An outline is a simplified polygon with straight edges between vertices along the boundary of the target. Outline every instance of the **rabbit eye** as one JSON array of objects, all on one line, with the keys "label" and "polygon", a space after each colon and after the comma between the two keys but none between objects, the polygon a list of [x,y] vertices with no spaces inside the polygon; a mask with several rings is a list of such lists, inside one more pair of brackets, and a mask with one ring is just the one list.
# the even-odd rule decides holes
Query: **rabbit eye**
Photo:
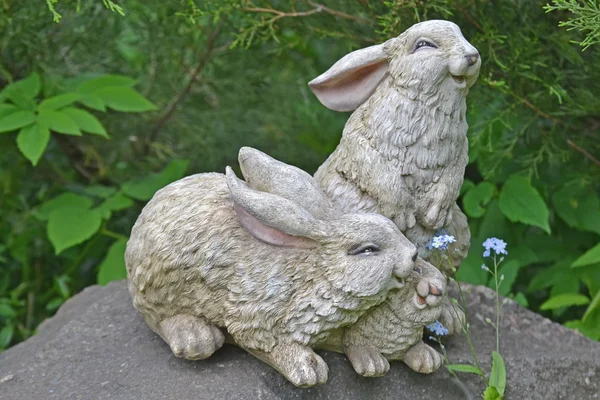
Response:
[{"label": "rabbit eye", "polygon": [[365,244],[367,245],[362,245],[348,252],[349,255],[371,255],[376,253],[380,251],[380,250],[379,246],[372,244]]},{"label": "rabbit eye", "polygon": [[415,51],[416,50],[422,47],[426,47],[437,48],[437,46],[430,42],[425,40],[421,40],[419,41],[418,41],[415,47]]}]

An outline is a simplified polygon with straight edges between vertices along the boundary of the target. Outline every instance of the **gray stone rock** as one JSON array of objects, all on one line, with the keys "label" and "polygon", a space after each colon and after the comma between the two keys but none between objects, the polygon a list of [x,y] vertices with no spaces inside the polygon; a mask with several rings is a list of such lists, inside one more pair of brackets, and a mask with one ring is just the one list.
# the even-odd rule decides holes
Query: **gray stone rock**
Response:
[{"label": "gray stone rock", "polygon": [[[430,376],[419,375],[400,363],[393,363],[390,373],[382,378],[364,378],[356,375],[345,356],[332,353],[322,353],[331,370],[328,383],[311,389],[299,389],[290,384],[274,370],[238,348],[226,345],[207,361],[187,361],[174,357],[165,343],[148,328],[132,307],[125,284],[122,280],[103,287],[90,287],[67,302],[56,315],[40,326],[38,335],[0,354],[0,400],[137,399],[149,400],[158,399],[312,399],[480,399],[483,388],[480,378],[470,374],[460,374],[463,385],[459,384],[443,369]],[[580,400],[600,398],[600,344],[586,338],[525,309],[510,301],[506,306],[502,326],[501,352],[505,358],[508,375],[507,399],[565,399]],[[468,298],[468,314],[475,346],[488,371],[490,355],[495,346],[494,330],[483,321],[486,316],[493,317],[493,292],[481,287],[473,287]],[[464,335],[447,340],[447,350],[453,363],[470,362],[470,355]]]}]

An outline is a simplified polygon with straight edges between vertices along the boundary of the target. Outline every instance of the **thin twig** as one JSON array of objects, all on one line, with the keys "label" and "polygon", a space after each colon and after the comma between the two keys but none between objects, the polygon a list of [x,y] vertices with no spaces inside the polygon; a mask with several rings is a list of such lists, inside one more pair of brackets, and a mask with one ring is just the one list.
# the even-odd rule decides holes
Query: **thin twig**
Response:
[{"label": "thin twig", "polygon": [[297,12],[299,11],[289,12],[285,12],[271,8],[255,7],[250,7],[242,8],[243,11],[252,12],[258,12],[274,14],[277,15],[270,22],[274,22],[279,19],[287,17],[303,17],[312,15],[318,13],[325,13],[336,16],[341,18],[348,19],[363,23],[371,23],[371,21],[367,19],[349,14],[329,8],[321,4],[315,3],[310,0],[306,2],[314,8],[307,11]]},{"label": "thin twig", "polygon": [[528,99],[524,98],[520,98],[516,96],[518,98],[527,106],[532,109],[535,113],[542,117],[550,120],[559,125],[564,125],[563,122],[554,117],[553,117],[546,113],[541,110],[531,103]]},{"label": "thin twig", "polygon": [[200,59],[195,69],[191,73],[186,85],[171,101],[162,115],[155,124],[147,138],[143,153],[147,153],[150,147],[149,144],[154,141],[159,132],[169,119],[170,119],[178,105],[184,100],[191,90],[199,74],[203,71],[214,52],[216,39],[219,35],[221,30],[222,22],[220,22],[218,26],[213,30],[208,38],[205,50]]},{"label": "thin twig", "polygon": [[594,157],[588,152],[582,148],[580,147],[570,140],[567,140],[567,144],[574,149],[585,156],[587,158],[595,164],[600,167],[600,161]]},{"label": "thin twig", "polygon": [[308,4],[316,8],[320,8],[323,12],[346,19],[348,19],[363,23],[371,23],[372,21],[365,18],[359,17],[329,8],[321,4],[317,4],[309,0],[307,0]]}]

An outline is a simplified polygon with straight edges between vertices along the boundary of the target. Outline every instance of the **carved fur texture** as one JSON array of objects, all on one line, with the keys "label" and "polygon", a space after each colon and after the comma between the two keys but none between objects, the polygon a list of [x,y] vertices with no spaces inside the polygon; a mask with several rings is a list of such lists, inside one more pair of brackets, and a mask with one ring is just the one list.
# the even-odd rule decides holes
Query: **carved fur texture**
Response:
[{"label": "carved fur texture", "polygon": [[[353,323],[367,310],[384,301],[389,290],[397,287],[413,272],[416,249],[389,219],[376,214],[337,214],[329,219],[318,219],[299,205],[279,195],[253,189],[238,179],[229,169],[227,174],[199,174],[182,179],[160,190],[145,207],[133,228],[126,252],[128,285],[135,307],[153,330],[163,337],[176,355],[192,359],[207,358],[223,344],[223,336],[219,328],[225,328],[237,344],[273,366],[298,386],[310,386],[327,380],[327,366],[310,348],[328,337],[333,331]],[[282,178],[278,172],[265,180]],[[321,217],[329,213],[312,211]],[[279,192],[295,192],[296,187]],[[262,175],[254,174],[255,181]]]},{"label": "carved fur texture", "polygon": [[454,265],[458,266],[467,253],[471,236],[464,216],[456,204],[468,159],[466,108],[465,99],[479,72],[480,62],[477,50],[465,40],[458,26],[448,21],[433,20],[416,24],[397,37],[382,44],[348,54],[326,72],[309,84],[319,99],[328,107],[338,110],[355,110],[346,124],[340,144],[315,174],[316,179],[338,208],[346,212],[361,211],[381,213],[393,220],[410,241],[418,247],[420,256],[427,259],[429,252],[425,245],[439,229],[446,228],[456,237],[457,243],[452,246]]}]

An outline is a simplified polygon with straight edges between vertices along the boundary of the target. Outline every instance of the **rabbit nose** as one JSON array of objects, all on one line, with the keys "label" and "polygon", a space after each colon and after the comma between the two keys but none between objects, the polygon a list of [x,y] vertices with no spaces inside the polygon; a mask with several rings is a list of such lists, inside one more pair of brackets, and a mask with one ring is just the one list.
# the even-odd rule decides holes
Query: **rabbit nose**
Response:
[{"label": "rabbit nose", "polygon": [[479,54],[478,53],[474,53],[472,54],[466,55],[465,57],[467,61],[469,66],[475,65],[479,58]]}]

